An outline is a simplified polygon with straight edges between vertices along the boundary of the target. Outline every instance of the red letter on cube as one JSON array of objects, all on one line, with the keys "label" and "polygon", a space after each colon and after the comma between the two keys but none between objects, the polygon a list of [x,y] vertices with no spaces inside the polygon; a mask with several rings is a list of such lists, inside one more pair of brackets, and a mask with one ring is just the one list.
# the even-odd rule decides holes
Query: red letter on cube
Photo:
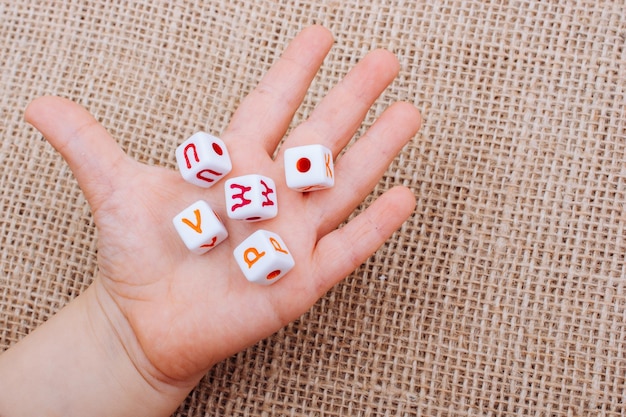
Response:
[{"label": "red letter on cube", "polygon": [[258,221],[272,218],[277,215],[277,206],[276,189],[274,181],[271,178],[260,175],[252,174],[229,179],[225,182],[225,196],[228,216],[233,219],[252,221]]},{"label": "red letter on cube", "polygon": [[204,132],[198,132],[189,138],[176,149],[176,158],[178,167],[184,179],[188,182],[204,188],[208,188],[212,186],[220,179],[231,171],[232,165],[228,151],[224,142],[220,139]]}]

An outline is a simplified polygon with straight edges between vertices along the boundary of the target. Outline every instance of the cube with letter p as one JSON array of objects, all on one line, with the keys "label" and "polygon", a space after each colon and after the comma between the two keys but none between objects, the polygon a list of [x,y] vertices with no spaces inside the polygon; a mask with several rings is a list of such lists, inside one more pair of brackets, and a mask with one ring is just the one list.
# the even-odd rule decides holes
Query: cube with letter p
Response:
[{"label": "cube with letter p", "polygon": [[233,254],[237,263],[248,281],[264,285],[272,284],[280,279],[290,270],[294,267],[295,262],[290,252],[282,239],[275,233],[261,229],[253,233],[234,249]]}]

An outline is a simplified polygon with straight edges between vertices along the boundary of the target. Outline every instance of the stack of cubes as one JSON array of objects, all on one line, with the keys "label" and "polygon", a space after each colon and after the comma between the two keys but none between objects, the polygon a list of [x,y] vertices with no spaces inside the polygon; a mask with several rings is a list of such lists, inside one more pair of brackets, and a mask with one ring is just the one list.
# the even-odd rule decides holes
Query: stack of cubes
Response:
[{"label": "stack of cubes", "polygon": [[[235,247],[233,255],[243,274],[249,282],[267,285],[276,282],[295,266],[295,262],[283,239],[277,234],[268,230],[258,229]],[[226,144],[220,139],[205,132],[197,132],[176,148],[176,159],[178,167],[184,180],[199,187],[210,188],[232,171],[232,165]],[[260,222],[278,216],[278,203],[274,179],[255,173],[246,175],[230,178],[224,182],[225,205],[228,217],[235,220],[249,222]],[[334,185],[334,172],[332,152],[322,145],[314,144],[286,149],[284,155],[284,170],[287,187],[300,192],[307,192],[329,188]],[[205,200],[199,200],[189,206],[173,218],[174,226],[187,248],[197,254],[205,254],[228,238],[228,232],[220,217]]]}]

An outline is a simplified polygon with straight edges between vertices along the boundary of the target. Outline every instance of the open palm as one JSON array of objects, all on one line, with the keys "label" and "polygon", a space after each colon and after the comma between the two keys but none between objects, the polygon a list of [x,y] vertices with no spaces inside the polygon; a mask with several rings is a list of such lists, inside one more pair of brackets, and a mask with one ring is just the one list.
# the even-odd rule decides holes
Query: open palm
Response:
[{"label": "open palm", "polygon": [[[402,187],[391,189],[345,226],[336,229],[373,188],[399,150],[416,133],[420,123],[419,112],[407,103],[394,103],[335,164],[336,186],[331,189],[304,194],[286,188],[281,149],[311,143],[323,143],[337,156],[357,130],[372,103],[397,74],[399,62],[388,52],[380,50],[370,53],[325,98],[307,120],[293,130],[276,155],[272,157],[333,41],[331,35],[321,27],[310,27],[298,35],[252,93],[242,103],[221,137],[227,144],[234,168],[229,176],[258,173],[275,179],[280,214],[274,219],[258,223],[237,222],[221,215],[230,234],[227,240],[205,255],[194,255],[186,249],[172,225],[171,218],[194,201],[204,198],[220,214],[225,213],[222,181],[207,191],[184,182],[179,173],[168,169],[140,164],[124,154],[104,128],[83,108],[62,98],[46,97],[35,100],[26,110],[26,117],[66,159],[90,203],[99,232],[98,253],[99,274],[92,286],[102,307],[136,364],[161,378],[183,381],[198,379],[212,364],[266,337],[305,312],[324,293],[371,255],[410,214],[414,207],[413,193]],[[267,288],[246,282],[232,255],[233,248],[257,228],[269,229],[283,237],[297,264],[281,281]]]}]

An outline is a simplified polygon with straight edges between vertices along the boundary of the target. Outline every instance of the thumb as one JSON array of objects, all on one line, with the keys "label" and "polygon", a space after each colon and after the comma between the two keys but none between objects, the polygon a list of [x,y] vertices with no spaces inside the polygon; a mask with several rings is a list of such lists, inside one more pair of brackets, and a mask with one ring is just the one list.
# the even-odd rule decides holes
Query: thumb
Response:
[{"label": "thumb", "polygon": [[29,104],[25,112],[25,120],[41,132],[46,139],[62,156],[70,167],[93,210],[97,210],[105,199],[109,197],[116,187],[117,178],[123,177],[118,173],[131,161],[112,138],[101,124],[97,122],[89,112],[79,105],[67,99],[56,97],[47,96],[36,99]]}]

